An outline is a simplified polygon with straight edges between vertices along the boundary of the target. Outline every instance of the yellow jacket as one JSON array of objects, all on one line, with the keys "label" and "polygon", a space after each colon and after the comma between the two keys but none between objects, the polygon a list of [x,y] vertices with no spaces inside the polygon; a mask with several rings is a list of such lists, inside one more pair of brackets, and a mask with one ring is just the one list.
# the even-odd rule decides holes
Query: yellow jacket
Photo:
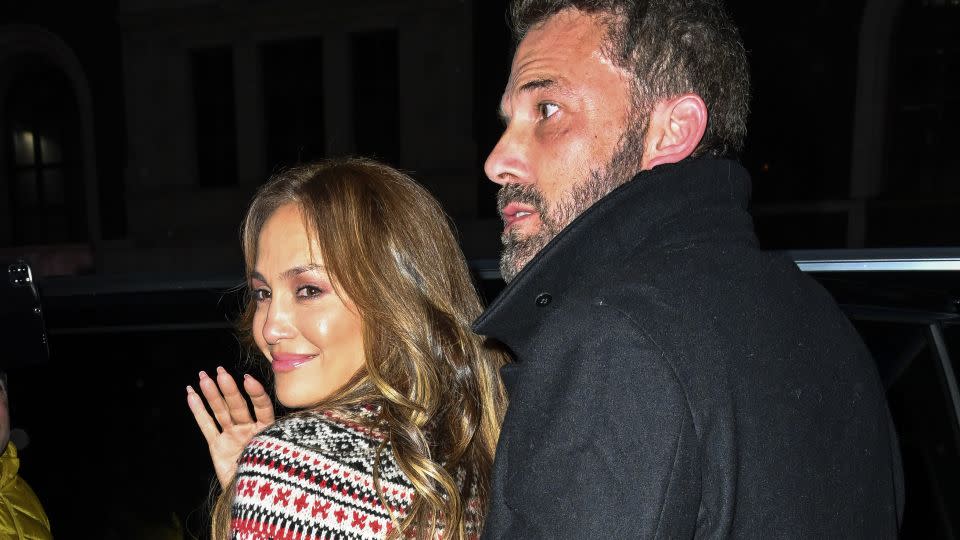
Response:
[{"label": "yellow jacket", "polygon": [[49,521],[39,500],[26,482],[18,476],[19,462],[15,445],[11,441],[0,459],[0,538],[6,538],[25,540],[52,540]]}]

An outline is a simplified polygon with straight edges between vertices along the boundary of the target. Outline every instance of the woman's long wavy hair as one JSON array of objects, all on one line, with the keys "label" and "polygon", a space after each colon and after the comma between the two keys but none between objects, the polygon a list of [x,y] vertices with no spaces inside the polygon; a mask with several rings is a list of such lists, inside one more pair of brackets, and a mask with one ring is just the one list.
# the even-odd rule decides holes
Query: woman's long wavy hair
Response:
[{"label": "woman's long wavy hair", "polygon": [[[352,299],[361,316],[365,365],[343,388],[308,411],[335,410],[344,415],[364,404],[379,405],[380,414],[376,426],[390,444],[395,458],[417,493],[405,517],[395,516],[394,537],[434,538],[442,527],[444,539],[466,539],[468,527],[479,532],[486,507],[492,462],[506,401],[498,370],[508,357],[471,332],[470,325],[482,309],[464,258],[441,206],[425,189],[403,173],[370,160],[353,158],[301,165],[277,173],[255,195],[242,227],[242,244],[248,278],[256,263],[259,235],[269,217],[282,205],[298,204],[338,292]],[[234,485],[230,486],[216,498],[212,523],[214,538],[228,537]],[[240,322],[241,333],[252,351],[254,301],[249,301]],[[370,422],[358,416],[355,421]]]}]

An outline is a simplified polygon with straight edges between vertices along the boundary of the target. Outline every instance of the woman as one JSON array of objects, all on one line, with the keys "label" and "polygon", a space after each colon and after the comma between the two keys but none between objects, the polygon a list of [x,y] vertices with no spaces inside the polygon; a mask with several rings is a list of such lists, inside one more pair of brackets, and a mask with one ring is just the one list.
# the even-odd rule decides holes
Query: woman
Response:
[{"label": "woman", "polygon": [[220,428],[208,414],[199,395],[188,386],[188,403],[208,443],[223,490],[214,508],[214,538],[437,538],[470,538],[479,534],[489,486],[489,473],[506,399],[496,371],[506,359],[502,352],[488,348],[469,326],[482,309],[463,257],[439,204],[421,187],[401,172],[368,160],[352,159],[301,166],[279,173],[256,194],[243,224],[242,241],[251,296],[240,327],[272,367],[276,399],[294,412],[272,423],[272,406],[261,384],[247,375],[243,384],[255,408],[253,417],[233,379],[220,367],[215,381],[201,372],[200,385]]}]

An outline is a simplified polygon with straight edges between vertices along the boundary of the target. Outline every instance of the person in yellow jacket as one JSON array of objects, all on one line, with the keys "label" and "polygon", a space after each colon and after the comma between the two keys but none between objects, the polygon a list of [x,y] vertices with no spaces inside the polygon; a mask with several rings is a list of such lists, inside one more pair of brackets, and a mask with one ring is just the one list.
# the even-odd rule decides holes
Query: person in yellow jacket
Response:
[{"label": "person in yellow jacket", "polygon": [[28,484],[18,475],[19,463],[16,446],[10,440],[10,426],[6,374],[0,371],[0,448],[2,452],[0,456],[0,538],[6,539],[35,540],[48,540],[52,538],[49,521],[39,500]]}]

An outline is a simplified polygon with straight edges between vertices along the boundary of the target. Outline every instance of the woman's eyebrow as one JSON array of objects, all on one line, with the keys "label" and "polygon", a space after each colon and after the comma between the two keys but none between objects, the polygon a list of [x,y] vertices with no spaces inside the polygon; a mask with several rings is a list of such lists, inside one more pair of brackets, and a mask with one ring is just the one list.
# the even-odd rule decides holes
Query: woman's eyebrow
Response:
[{"label": "woman's eyebrow", "polygon": [[289,269],[283,272],[280,277],[284,280],[288,280],[301,274],[314,271],[325,272],[325,267],[318,264],[310,264],[302,266],[297,266]]},{"label": "woman's eyebrow", "polygon": [[[307,265],[297,266],[289,269],[280,274],[280,278],[283,280],[288,280],[301,274],[314,271],[325,272],[325,268],[323,265],[315,264],[309,264]],[[250,278],[258,280],[266,283],[267,281],[265,277],[258,271],[255,270],[250,272]]]}]

